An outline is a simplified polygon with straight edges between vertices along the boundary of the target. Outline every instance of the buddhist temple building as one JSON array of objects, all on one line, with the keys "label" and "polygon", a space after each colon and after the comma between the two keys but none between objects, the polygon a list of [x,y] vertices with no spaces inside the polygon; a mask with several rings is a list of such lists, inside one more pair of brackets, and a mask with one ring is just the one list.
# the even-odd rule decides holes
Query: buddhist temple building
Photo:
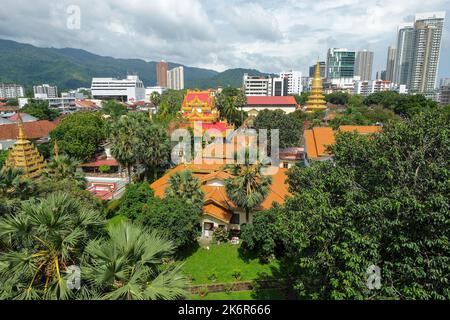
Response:
[{"label": "buddhist temple building", "polygon": [[207,130],[212,129],[218,130],[225,138],[227,130],[232,130],[233,126],[229,125],[226,121],[220,121],[220,114],[215,105],[215,100],[212,91],[204,91],[188,90],[182,104],[181,111],[183,118],[188,121],[188,125],[194,128],[194,122],[202,122],[201,135]]},{"label": "buddhist temple building", "polygon": [[26,138],[21,117],[18,114],[18,136],[17,140],[9,151],[7,159],[5,163],[5,167],[10,168],[15,168],[20,169],[24,172],[24,176],[30,178],[34,178],[40,175],[42,171],[46,166],[46,163],[42,155],[40,155],[36,147],[28,140]]},{"label": "buddhist temple building", "polygon": [[323,88],[322,79],[320,75],[320,64],[318,61],[315,68],[315,73],[312,82],[311,92],[308,98],[306,105],[306,112],[312,112],[326,110],[327,106],[323,92]]},{"label": "buddhist temple building", "polygon": [[254,215],[257,215],[259,211],[269,209],[273,203],[283,204],[286,197],[290,194],[288,190],[287,177],[285,168],[280,168],[275,174],[271,175],[272,181],[268,195],[260,205],[250,213],[248,221],[244,211],[236,206],[228,197],[225,186],[225,180],[233,176],[228,171],[224,169],[222,164],[181,164],[168,171],[164,176],[154,182],[150,186],[154,192],[155,196],[163,198],[165,194],[165,190],[169,185],[169,180],[172,175],[183,170],[189,170],[200,182],[204,197],[203,213],[201,218],[202,238],[207,239],[212,237],[215,228],[224,228],[230,231],[234,234],[238,234],[242,225],[248,223],[252,223]]},{"label": "buddhist temple building", "polygon": [[315,127],[305,130],[303,135],[304,143],[304,148],[307,161],[319,161],[330,160],[332,159],[332,155],[328,147],[334,145],[336,142],[336,134],[340,132],[350,132],[362,135],[369,135],[378,133],[382,131],[382,127],[377,125],[369,126],[343,125],[335,131],[330,127]]}]

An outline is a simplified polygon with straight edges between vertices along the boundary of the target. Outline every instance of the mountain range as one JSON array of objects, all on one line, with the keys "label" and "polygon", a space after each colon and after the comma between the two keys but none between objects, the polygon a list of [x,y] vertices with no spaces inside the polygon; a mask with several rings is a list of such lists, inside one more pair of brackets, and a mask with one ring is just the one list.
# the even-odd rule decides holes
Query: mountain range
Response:
[{"label": "mountain range", "polygon": [[[9,40],[0,40],[0,82],[21,84],[28,88],[34,85],[45,83],[58,86],[59,91],[81,87],[90,87],[92,77],[104,77],[123,78],[130,74],[137,74],[147,87],[156,85],[156,62],[149,62],[139,59],[120,59],[97,55],[81,49],[67,48],[42,48]],[[226,70],[222,72],[188,66],[184,66],[185,87],[203,89],[221,86],[241,87],[244,72],[254,75],[266,75],[256,70],[239,68]],[[168,62],[169,70],[182,64]]]}]

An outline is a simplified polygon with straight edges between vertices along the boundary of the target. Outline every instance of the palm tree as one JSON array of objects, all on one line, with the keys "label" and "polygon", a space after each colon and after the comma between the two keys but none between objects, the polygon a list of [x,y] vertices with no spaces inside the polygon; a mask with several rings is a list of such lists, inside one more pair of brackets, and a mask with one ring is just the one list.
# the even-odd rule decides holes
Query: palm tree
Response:
[{"label": "palm tree", "polygon": [[157,178],[158,167],[162,166],[168,162],[170,154],[170,142],[166,130],[156,125],[147,125],[138,132],[139,142],[136,146],[137,149],[138,161],[145,166],[145,176],[147,179],[150,169],[153,173],[153,179],[156,180]]},{"label": "palm tree", "polygon": [[186,293],[184,289],[187,284],[187,278],[180,273],[180,266],[168,265],[163,265],[165,261],[171,257],[174,251],[174,245],[153,231],[148,230],[141,226],[124,222],[118,225],[110,225],[107,230],[107,237],[91,241],[87,247],[86,264],[81,268],[89,287],[103,299],[147,300],[166,299],[164,300],[183,298]]},{"label": "palm tree", "polygon": [[161,101],[161,95],[157,92],[156,91],[151,93],[150,99],[152,103],[155,107],[158,107]]},{"label": "palm tree", "polygon": [[23,170],[15,168],[7,167],[3,167],[0,171],[0,196],[7,198],[17,198],[24,199],[31,195],[35,191],[36,187],[33,181],[23,176]]},{"label": "palm tree", "polygon": [[127,168],[129,182],[131,182],[131,168],[137,161],[136,147],[139,141],[135,131],[139,130],[139,125],[136,120],[132,117],[128,115],[119,119],[118,121],[111,126],[111,132],[109,140],[112,146],[111,148],[111,152],[114,158],[120,163]]},{"label": "palm tree", "polygon": [[228,197],[239,207],[245,211],[246,215],[246,221],[249,222],[249,216],[250,212],[261,204],[268,195],[272,181],[271,177],[262,175],[261,172],[263,166],[258,160],[255,164],[250,163],[249,155],[249,151],[246,149],[245,160],[243,164],[237,164],[227,165],[225,168],[234,176],[225,180],[225,186]]},{"label": "palm tree", "polygon": [[201,189],[201,185],[198,179],[192,175],[192,172],[188,170],[184,170],[179,172],[174,173],[169,179],[169,187],[166,189],[165,194],[166,197],[172,197],[184,199],[187,202],[194,205],[200,209],[203,207],[204,195],[203,191]]},{"label": "palm tree", "polygon": [[4,288],[4,294],[8,298],[31,299],[66,299],[71,297],[71,293],[68,289],[65,273],[69,266],[79,264],[83,250],[88,241],[97,235],[98,229],[103,223],[103,219],[100,213],[83,207],[79,200],[61,192],[56,192],[43,199],[23,202],[21,210],[17,214],[8,216],[0,219],[0,239],[7,247],[6,251],[0,255],[0,287]]},{"label": "palm tree", "polygon": [[77,182],[80,187],[86,185],[86,181],[85,177],[83,173],[76,170],[79,164],[80,163],[65,155],[61,155],[59,156],[55,157],[48,163],[47,168],[44,172],[44,175],[50,178],[54,179],[58,181],[66,179],[71,179]]}]

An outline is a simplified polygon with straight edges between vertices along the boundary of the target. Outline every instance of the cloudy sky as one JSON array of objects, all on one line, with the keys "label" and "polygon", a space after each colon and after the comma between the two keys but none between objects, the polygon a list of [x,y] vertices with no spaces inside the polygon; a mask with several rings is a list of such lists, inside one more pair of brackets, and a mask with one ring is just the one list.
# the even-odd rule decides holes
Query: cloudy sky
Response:
[{"label": "cloudy sky", "polygon": [[[395,43],[397,25],[412,20],[415,13],[431,11],[447,11],[447,20],[450,20],[450,0],[257,0],[253,1],[233,0],[113,0],[1,0],[0,23],[0,38],[14,40],[40,46],[81,48],[98,54],[124,58],[138,58],[155,61],[162,59],[187,65],[221,70],[237,67],[254,68],[267,72],[278,72],[285,69],[292,69],[306,72],[309,65],[313,64],[317,58],[324,59],[328,47],[343,47],[356,50],[368,49],[375,52],[374,71],[385,68],[388,45]],[[441,52],[440,77],[450,77],[450,21],[446,21]],[[80,10],[80,24],[78,29],[72,14],[74,6]]]}]

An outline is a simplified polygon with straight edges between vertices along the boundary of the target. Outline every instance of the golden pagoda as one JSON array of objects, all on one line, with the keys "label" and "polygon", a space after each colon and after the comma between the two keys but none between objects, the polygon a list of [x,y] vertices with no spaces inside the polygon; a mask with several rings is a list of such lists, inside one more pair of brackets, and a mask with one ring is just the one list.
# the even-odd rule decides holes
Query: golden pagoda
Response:
[{"label": "golden pagoda", "polygon": [[323,92],[322,79],[320,75],[320,64],[321,63],[317,62],[315,70],[314,79],[313,77],[312,84],[311,93],[308,98],[306,105],[306,112],[311,112],[325,110],[327,107],[325,99]]},{"label": "golden pagoda", "polygon": [[5,163],[5,167],[11,168],[15,168],[23,170],[25,177],[32,178],[39,176],[44,168],[46,167],[46,163],[43,157],[39,152],[35,146],[30,142],[32,141],[27,140],[24,132],[23,123],[20,114],[18,114],[18,138],[17,140],[9,151],[7,159]]}]

